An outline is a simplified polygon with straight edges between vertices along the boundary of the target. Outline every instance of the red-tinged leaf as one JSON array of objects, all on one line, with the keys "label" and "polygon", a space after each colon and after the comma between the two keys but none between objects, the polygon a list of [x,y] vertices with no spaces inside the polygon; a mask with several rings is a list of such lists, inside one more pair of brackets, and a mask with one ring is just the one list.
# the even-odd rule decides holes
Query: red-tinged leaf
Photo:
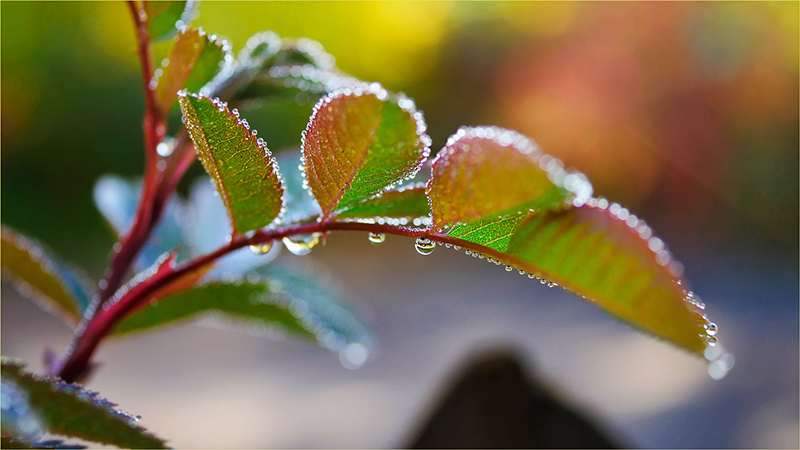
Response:
[{"label": "red-tinged leaf", "polygon": [[693,308],[693,295],[686,291],[686,282],[681,279],[682,266],[672,258],[660,239],[651,237],[651,228],[616,203],[607,209],[596,206],[608,206],[607,201],[591,199],[587,205],[558,212],[531,213],[455,226],[446,235],[485,246],[481,252],[493,259],[547,281],[556,283],[588,299],[606,311],[640,328],[694,352],[702,353],[706,345],[702,318]]},{"label": "red-tinged leaf", "polygon": [[302,149],[304,157],[305,173],[309,185],[323,212],[323,217],[330,217],[336,209],[343,209],[374,196],[389,187],[414,176],[428,155],[430,142],[421,113],[417,112],[412,101],[404,97],[390,98],[389,94],[376,83],[338,90],[320,100],[315,107],[303,137]]},{"label": "red-tinged leaf", "polygon": [[272,223],[279,215],[282,208],[284,190],[275,160],[263,141],[250,131],[249,126],[228,109],[227,105],[200,95],[181,94],[180,103],[187,129],[195,145],[198,157],[213,181],[227,209],[233,231],[239,234],[264,227]]},{"label": "red-tinged leaf", "polygon": [[534,142],[515,132],[493,127],[461,128],[456,135],[451,136],[446,145],[438,154],[432,165],[432,174],[427,190],[435,226],[439,228],[461,222],[469,222],[479,219],[489,219],[531,210],[548,210],[558,208],[566,203],[580,205],[591,197],[592,188],[586,177],[579,173],[565,170],[559,160],[542,154]]},{"label": "red-tinged leaf", "polygon": [[142,2],[147,16],[150,39],[153,41],[161,41],[172,36],[182,27],[188,24],[195,9],[198,1],[154,1],[150,0]]},{"label": "red-tinged leaf", "polygon": [[157,78],[156,93],[156,98],[164,115],[168,114],[174,105],[179,89],[185,89],[191,92],[197,92],[217,74],[228,60],[232,58],[229,43],[208,35],[200,29],[183,29],[178,35],[172,48],[166,64],[161,67],[161,76]]},{"label": "red-tinged leaf", "polygon": [[79,321],[93,294],[84,276],[62,266],[43,249],[40,245],[3,225],[2,230],[2,264],[3,274],[23,292],[37,302],[44,309],[55,313],[72,323]]},{"label": "red-tinged leaf", "polygon": [[396,218],[416,218],[427,217],[430,213],[424,184],[410,187],[386,191],[377,197],[366,200],[356,204],[339,213],[336,217],[340,219],[348,218],[352,219],[356,218],[365,219],[381,217]]}]

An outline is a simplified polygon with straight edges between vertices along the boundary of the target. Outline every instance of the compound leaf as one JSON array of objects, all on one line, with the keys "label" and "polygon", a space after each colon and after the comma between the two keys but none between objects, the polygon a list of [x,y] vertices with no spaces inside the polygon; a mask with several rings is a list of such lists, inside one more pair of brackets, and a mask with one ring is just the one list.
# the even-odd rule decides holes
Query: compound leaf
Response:
[{"label": "compound leaf", "polygon": [[461,128],[445,145],[432,163],[432,175],[427,188],[434,224],[438,228],[462,222],[469,222],[479,219],[488,219],[533,210],[547,210],[560,207],[566,203],[580,205],[591,197],[593,187],[581,173],[566,171],[559,160],[541,153],[534,142],[515,132],[492,127]]},{"label": "compound leaf", "polygon": [[[166,448],[164,441],[152,435],[136,424],[137,419],[114,408],[116,405],[98,396],[97,392],[87,391],[77,384],[67,384],[56,378],[49,378],[23,372],[21,365],[3,357],[2,364],[2,378],[4,385],[4,395],[8,389],[6,383],[12,383],[16,393],[16,399],[26,401],[28,409],[33,412],[46,430],[52,433],[125,448]],[[4,403],[4,417],[6,412]]]},{"label": "compound leaf", "polygon": [[94,294],[85,276],[75,270],[62,265],[49,255],[40,245],[7,227],[2,226],[2,271],[20,290],[24,294],[28,295],[40,305],[43,309],[54,312],[70,322],[78,322]]},{"label": "compound leaf", "polygon": [[231,113],[226,104],[200,95],[181,93],[180,103],[187,129],[195,145],[198,157],[213,181],[227,209],[233,231],[239,234],[267,226],[277,218],[282,208],[284,190],[276,162],[263,140],[256,138],[255,132],[251,132],[246,122],[239,119],[238,113]]},{"label": "compound leaf", "polygon": [[700,317],[691,307],[691,296],[685,289],[685,282],[679,278],[683,267],[673,260],[660,239],[651,237],[652,232],[649,227],[616,203],[609,208],[606,200],[590,199],[587,205],[557,212],[527,213],[453,226],[446,235],[484,246],[482,253],[497,261],[545,280],[556,283],[589,300],[606,311],[642,329],[692,351],[700,353],[705,349],[704,331]]},{"label": "compound leaf", "polygon": [[415,175],[428,155],[430,142],[421,113],[417,112],[412,101],[404,97],[390,98],[388,93],[376,83],[338,90],[320,100],[315,107],[303,137],[302,147],[305,167],[305,174],[312,192],[321,207],[324,218],[330,217],[336,208],[343,209],[379,193],[383,190]]}]

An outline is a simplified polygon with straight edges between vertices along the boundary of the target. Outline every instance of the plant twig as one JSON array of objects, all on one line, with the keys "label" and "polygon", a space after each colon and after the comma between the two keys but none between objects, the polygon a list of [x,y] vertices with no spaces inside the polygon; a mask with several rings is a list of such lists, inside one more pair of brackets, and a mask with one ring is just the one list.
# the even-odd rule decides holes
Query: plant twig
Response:
[{"label": "plant twig", "polygon": [[432,240],[459,246],[477,251],[492,257],[502,257],[501,253],[474,243],[455,238],[426,229],[371,223],[329,221],[304,224],[272,230],[260,230],[250,237],[241,236],[212,252],[189,261],[176,268],[166,267],[131,288],[121,296],[98,310],[91,321],[81,328],[68,348],[60,366],[53,369],[53,373],[68,381],[75,381],[83,375],[89,366],[91,357],[103,338],[113,331],[114,327],[144,304],[152,299],[154,294],[173,283],[199,270],[226,255],[244,247],[276,241],[286,237],[298,235],[336,231],[358,231],[396,235],[415,238],[426,237]]}]

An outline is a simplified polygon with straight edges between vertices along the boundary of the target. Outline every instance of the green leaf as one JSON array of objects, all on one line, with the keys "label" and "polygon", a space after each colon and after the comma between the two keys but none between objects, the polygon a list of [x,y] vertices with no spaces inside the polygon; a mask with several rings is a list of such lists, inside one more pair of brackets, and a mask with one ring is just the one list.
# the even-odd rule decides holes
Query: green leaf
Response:
[{"label": "green leaf", "polygon": [[686,283],[680,277],[683,267],[672,258],[660,239],[651,237],[652,232],[646,224],[615,203],[609,207],[607,200],[590,199],[587,205],[558,212],[530,213],[454,226],[446,235],[485,246],[480,252],[499,262],[564,287],[589,300],[606,311],[642,329],[692,351],[702,353],[706,344],[701,318],[692,306],[693,295],[685,290]]},{"label": "green leaf", "polygon": [[162,41],[172,36],[181,28],[189,24],[189,22],[198,2],[194,1],[143,1],[144,8],[147,15],[150,39],[155,42]]},{"label": "green leaf", "polygon": [[3,357],[2,364],[2,377],[3,383],[13,382],[16,389],[22,391],[27,399],[29,409],[35,413],[49,432],[56,434],[74,437],[98,443],[113,445],[123,448],[166,448],[164,441],[147,432],[136,424],[137,420],[130,415],[114,409],[116,405],[98,396],[96,392],[86,391],[79,385],[65,383],[56,378],[48,378],[24,372],[21,365]]},{"label": "green leaf", "polygon": [[201,88],[211,81],[224,66],[232,61],[231,46],[227,41],[220,40],[214,35],[209,36],[201,29],[182,29],[172,48],[165,66],[162,62],[161,75],[157,78],[156,93],[156,99],[164,115],[168,114],[174,105],[179,89],[185,89],[190,92],[199,92]]},{"label": "green leaf", "polygon": [[338,219],[366,219],[379,217],[390,218],[405,218],[409,219],[427,217],[430,212],[424,184],[386,191],[378,196],[358,203],[337,214]]},{"label": "green leaf", "polygon": [[[354,78],[335,70],[321,69],[310,66],[296,66],[276,66],[255,76],[245,89],[236,95],[237,100],[268,99],[272,101],[280,100],[305,101],[314,100],[337,89],[356,85],[360,82]],[[242,105],[250,108],[260,103],[250,101]]]},{"label": "green leaf", "polygon": [[377,194],[389,187],[414,176],[429,154],[430,139],[425,133],[426,127],[421,113],[416,111],[413,101],[401,96],[391,97],[378,83],[338,90],[322,99],[316,106],[303,136],[302,149],[304,157],[305,174],[312,192],[322,209],[324,218],[330,217],[336,208],[343,209]]},{"label": "green leaf", "polygon": [[281,291],[268,283],[257,282],[231,283],[214,282],[201,286],[195,287],[160,300],[152,306],[146,307],[125,320],[115,329],[114,334],[121,335],[150,329],[184,320],[191,319],[208,312],[219,312],[261,327],[266,330],[276,326],[307,337],[314,335],[305,328],[297,317],[291,313],[287,305],[282,303]]},{"label": "green leaf", "polygon": [[52,258],[42,246],[7,227],[2,226],[2,265],[3,273],[24,294],[28,295],[44,309],[55,313],[69,322],[74,323],[80,320],[94,293],[86,277],[75,270],[65,267]]},{"label": "green leaf", "polygon": [[305,66],[311,66],[322,69],[333,69],[335,66],[335,59],[331,54],[327,53],[322,45],[318,42],[314,40],[306,38],[301,38],[296,40],[290,39],[284,39],[279,51],[272,55],[268,62],[268,66],[292,66],[296,65]]},{"label": "green leaf", "polygon": [[234,233],[240,234],[267,226],[279,216],[282,208],[284,190],[277,165],[264,141],[251,132],[246,122],[238,119],[238,112],[231,113],[226,104],[200,95],[181,94],[180,103],[187,129],[195,145],[198,157],[213,181],[226,207]]},{"label": "green leaf", "polygon": [[583,174],[564,170],[563,165],[559,160],[542,154],[534,142],[515,132],[492,127],[461,128],[449,141],[432,163],[432,175],[427,188],[434,224],[437,228],[478,219],[488,219],[533,210],[550,210],[567,204],[582,205],[592,196],[592,186]]}]

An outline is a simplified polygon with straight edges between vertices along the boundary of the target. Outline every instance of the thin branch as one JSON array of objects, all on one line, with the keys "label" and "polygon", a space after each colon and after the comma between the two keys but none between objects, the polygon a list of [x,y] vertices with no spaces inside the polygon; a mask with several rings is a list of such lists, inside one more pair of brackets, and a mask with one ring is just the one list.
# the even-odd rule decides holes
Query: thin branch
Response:
[{"label": "thin branch", "polygon": [[474,243],[451,237],[427,229],[371,223],[330,221],[309,223],[273,230],[260,230],[250,237],[240,237],[212,252],[189,261],[176,268],[170,267],[161,268],[149,278],[132,287],[120,297],[100,308],[92,320],[79,330],[69,347],[60,367],[54,372],[66,381],[73,381],[80,378],[89,366],[90,358],[102,340],[106,336],[123,320],[152,298],[158,291],[214,262],[225,255],[248,246],[266,243],[297,235],[338,231],[357,231],[388,234],[415,238],[426,237],[432,240],[459,246],[477,251],[492,257],[500,257],[501,253]]}]

